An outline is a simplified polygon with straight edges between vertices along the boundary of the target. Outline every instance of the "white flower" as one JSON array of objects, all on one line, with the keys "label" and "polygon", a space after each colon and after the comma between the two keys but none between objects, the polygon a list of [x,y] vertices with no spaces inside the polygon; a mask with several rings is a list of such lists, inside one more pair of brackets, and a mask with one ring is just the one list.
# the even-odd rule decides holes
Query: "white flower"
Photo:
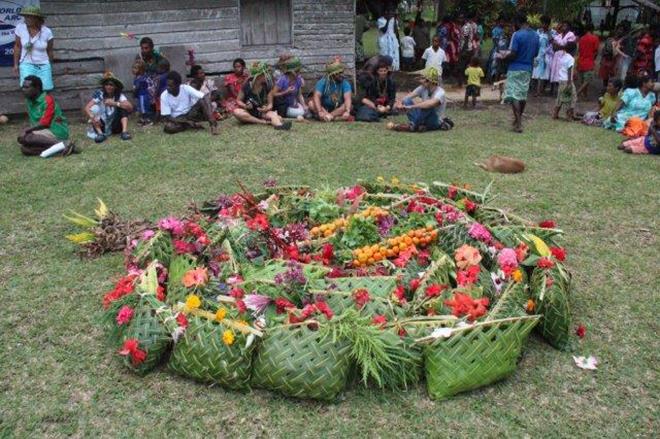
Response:
[{"label": "white flower", "polygon": [[177,328],[173,331],[171,335],[174,342],[176,343],[179,339],[185,332],[185,328],[181,327],[182,326],[177,326]]},{"label": "white flower", "polygon": [[582,356],[573,356],[576,366],[582,369],[591,370],[597,370],[598,360],[593,356],[586,357]]},{"label": "white flower", "polygon": [[269,206],[269,204],[267,200],[263,200],[258,203],[258,207],[262,210],[267,210]]},{"label": "white flower", "polygon": [[437,328],[431,333],[431,337],[436,338],[434,339],[441,338],[447,338],[451,336],[452,334],[452,328],[448,328],[447,326],[446,328],[440,327],[442,328]]},{"label": "white flower", "polygon": [[504,273],[500,271],[496,273],[491,272],[490,275],[495,289],[498,294],[500,294],[504,281]]}]

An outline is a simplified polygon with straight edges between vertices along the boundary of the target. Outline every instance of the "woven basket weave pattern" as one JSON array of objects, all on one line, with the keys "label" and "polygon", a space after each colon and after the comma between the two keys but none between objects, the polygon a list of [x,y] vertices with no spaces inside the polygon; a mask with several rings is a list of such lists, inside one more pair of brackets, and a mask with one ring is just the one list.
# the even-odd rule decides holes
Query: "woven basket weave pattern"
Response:
[{"label": "woven basket weave pattern", "polygon": [[[557,349],[566,349],[569,345],[571,333],[571,317],[568,291],[561,286],[567,285],[556,270],[542,270],[537,268],[533,272],[530,283],[531,284],[532,294],[537,306],[537,313],[543,316],[537,330],[547,342]],[[548,278],[552,279],[552,286],[546,287],[546,281]]]},{"label": "woven basket weave pattern", "polygon": [[432,399],[443,399],[459,393],[483,386],[504,378],[513,373],[525,339],[538,321],[538,317],[522,317],[524,318],[502,320],[479,324],[446,339],[439,339],[425,348],[425,366],[428,392]]},{"label": "woven basket weave pattern", "polygon": [[349,357],[350,345],[334,341],[330,337],[322,338],[320,334],[305,327],[294,328],[280,328],[269,332],[262,342],[254,361],[252,384],[258,387],[279,391],[292,397],[326,400],[333,400],[345,387],[351,363]]},{"label": "woven basket weave pattern", "polygon": [[133,338],[138,340],[139,348],[147,353],[146,359],[137,366],[133,365],[129,357],[124,358],[125,365],[139,374],[144,375],[150,371],[158,365],[170,346],[171,338],[159,320],[155,315],[154,309],[146,298],[141,298],[140,302],[136,308],[135,313],[126,331],[123,335],[123,341]]},{"label": "woven basket weave pattern", "polygon": [[236,333],[234,343],[228,346],[223,343],[222,337],[225,327],[221,324],[202,318],[190,316],[187,330],[182,337],[175,345],[168,364],[169,368],[177,373],[202,382],[213,382],[232,389],[246,388],[249,383],[252,357],[256,342],[248,348],[245,347],[246,337],[240,333]]}]

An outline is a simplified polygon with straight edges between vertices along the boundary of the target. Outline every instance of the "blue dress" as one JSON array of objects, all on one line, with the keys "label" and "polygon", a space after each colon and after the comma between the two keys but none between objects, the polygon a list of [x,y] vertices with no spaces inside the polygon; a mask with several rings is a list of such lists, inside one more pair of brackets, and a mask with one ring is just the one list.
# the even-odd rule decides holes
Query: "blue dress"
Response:
[{"label": "blue dress", "polygon": [[633,117],[637,117],[641,119],[646,119],[651,109],[656,101],[656,97],[654,93],[649,91],[644,98],[639,88],[629,88],[624,91],[620,99],[624,104],[620,110],[616,113],[616,122],[612,123],[609,119],[603,122],[603,126],[608,129],[613,128],[618,132],[623,130],[628,120]]}]

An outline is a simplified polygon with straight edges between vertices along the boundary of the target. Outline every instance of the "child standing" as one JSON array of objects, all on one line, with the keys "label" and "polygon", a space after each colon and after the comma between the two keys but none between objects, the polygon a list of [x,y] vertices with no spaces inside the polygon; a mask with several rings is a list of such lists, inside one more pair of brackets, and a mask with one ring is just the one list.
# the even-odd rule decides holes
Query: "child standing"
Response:
[{"label": "child standing", "polygon": [[606,93],[599,98],[599,107],[598,111],[587,112],[584,116],[582,122],[587,125],[596,126],[601,126],[603,120],[609,119],[614,115],[622,86],[622,81],[617,78],[611,78],[607,84]]},{"label": "child standing", "polygon": [[473,57],[470,62],[469,67],[467,67],[464,73],[467,78],[467,84],[465,92],[464,108],[467,108],[469,97],[472,97],[472,108],[476,108],[476,100],[479,95],[480,97],[481,84],[481,80],[485,75],[483,70],[480,65],[480,61],[478,57]]},{"label": "child standing", "polygon": [[575,61],[574,57],[576,46],[576,42],[568,42],[565,47],[565,52],[558,63],[556,77],[559,83],[558,92],[553,114],[553,119],[558,119],[560,110],[562,106],[567,105],[566,115],[568,120],[573,120],[574,116],[574,110],[577,100],[577,94],[573,79]]},{"label": "child standing", "polygon": [[653,119],[650,125],[646,136],[642,136],[634,139],[623,142],[618,148],[628,153],[637,154],[660,154],[660,110],[656,110],[653,115]]},{"label": "child standing", "polygon": [[401,41],[402,53],[402,62],[403,70],[410,70],[415,62],[415,47],[416,43],[412,36],[410,36],[411,30],[409,26],[404,29],[404,36]]},{"label": "child standing", "polygon": [[133,84],[134,86],[134,96],[136,100],[136,108],[139,115],[138,125],[148,126],[153,124],[152,118],[153,114],[153,100],[151,95],[150,88],[153,89],[153,82],[146,73],[146,64],[141,60],[136,60],[133,66],[132,71],[134,78]]},{"label": "child standing", "polygon": [[432,45],[425,50],[422,56],[422,59],[425,60],[425,69],[429,69],[431,67],[435,68],[440,74],[441,78],[443,69],[442,65],[447,61],[446,53],[440,46],[440,39],[438,36],[434,36],[432,40]]}]

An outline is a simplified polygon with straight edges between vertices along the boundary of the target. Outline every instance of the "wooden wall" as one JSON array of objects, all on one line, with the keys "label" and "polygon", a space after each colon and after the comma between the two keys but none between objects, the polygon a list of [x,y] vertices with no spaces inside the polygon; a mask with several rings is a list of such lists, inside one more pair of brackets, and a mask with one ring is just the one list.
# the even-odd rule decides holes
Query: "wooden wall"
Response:
[{"label": "wooden wall", "polygon": [[[150,36],[158,47],[170,60],[174,69],[186,74],[185,55],[187,49],[194,49],[197,63],[202,64],[207,72],[229,72],[233,58],[242,57],[248,62],[259,60],[274,62],[281,53],[290,52],[300,56],[305,67],[304,74],[310,86],[322,73],[324,65],[331,57],[339,54],[354,73],[354,16],[355,0],[290,0],[292,19],[292,42],[287,44],[250,45],[243,44],[241,32],[240,0],[146,0],[136,1],[114,0],[91,1],[75,0],[41,0],[41,8],[48,16],[46,23],[53,31],[55,39],[55,95],[64,109],[79,109],[81,101],[96,85],[105,69],[113,70],[128,85],[132,84],[130,68],[133,58],[139,49],[137,40],[122,38],[120,32],[130,32],[140,36]],[[17,80],[12,74],[11,68],[0,68],[0,113],[15,113],[24,111]],[[271,0],[257,0],[266,3]]]}]

